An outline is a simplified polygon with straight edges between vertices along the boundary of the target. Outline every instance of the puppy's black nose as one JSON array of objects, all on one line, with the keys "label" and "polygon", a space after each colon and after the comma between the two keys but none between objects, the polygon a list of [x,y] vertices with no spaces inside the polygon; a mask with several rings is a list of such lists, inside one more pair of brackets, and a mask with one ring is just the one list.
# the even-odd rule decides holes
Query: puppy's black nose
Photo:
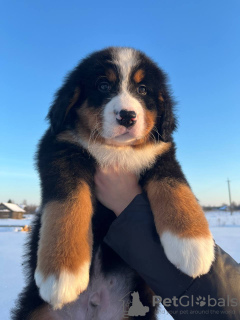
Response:
[{"label": "puppy's black nose", "polygon": [[126,127],[127,128],[132,126],[136,123],[137,119],[136,121],[137,116],[135,111],[129,111],[124,109],[120,111],[118,117],[117,116],[116,120],[118,123],[119,124]]}]

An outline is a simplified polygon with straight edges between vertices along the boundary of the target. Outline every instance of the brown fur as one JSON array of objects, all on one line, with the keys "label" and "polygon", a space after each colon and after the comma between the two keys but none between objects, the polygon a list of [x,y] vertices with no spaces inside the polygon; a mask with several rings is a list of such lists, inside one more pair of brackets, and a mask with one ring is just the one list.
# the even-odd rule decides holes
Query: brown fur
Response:
[{"label": "brown fur", "polygon": [[[156,113],[155,111],[150,111],[146,109],[145,110],[145,123],[146,125],[144,133],[144,138],[137,140],[132,144],[132,147],[136,149],[137,148],[143,148],[146,146],[148,146],[155,143],[155,141],[153,137],[150,133],[155,125]],[[168,151],[169,147],[170,149],[171,143],[166,143],[167,149]],[[164,152],[162,153],[165,153],[165,149]]]},{"label": "brown fur", "polygon": [[[77,112],[79,119],[80,126],[76,129],[81,137],[87,140],[91,140],[91,142],[98,142],[104,144],[105,140],[98,134],[102,129],[102,114],[101,110],[97,110],[94,108],[88,105],[88,101],[86,100],[81,107]],[[148,145],[155,143],[155,142],[150,134],[155,124],[156,112],[145,109],[145,120],[146,126],[144,134],[144,138],[135,141],[132,145],[133,148],[143,148]],[[67,141],[79,145],[79,143],[76,138],[76,136],[73,136],[70,131],[66,131],[59,134],[57,139],[60,141]]]},{"label": "brown fur", "polygon": [[162,102],[164,102],[164,99],[162,93],[160,93],[159,96],[159,100]]},{"label": "brown fur", "polygon": [[155,223],[157,230],[160,235],[165,231],[170,231],[176,234],[180,237],[191,237],[193,238],[210,236],[210,233],[207,221],[201,208],[191,190],[186,184],[180,183],[172,179],[166,178],[160,181],[153,180],[148,183],[146,187],[147,194],[150,201],[154,216]]},{"label": "brown fur", "polygon": [[92,234],[91,227],[92,208],[91,193],[88,185],[82,182],[79,186],[78,190],[65,202],[53,201],[45,205],[42,219],[41,238],[38,254],[38,266],[45,277],[51,274],[59,274],[61,267],[73,273],[77,273],[82,263],[91,261]]},{"label": "brown fur", "polygon": [[145,122],[146,126],[144,134],[144,136],[150,135],[149,134],[152,130],[155,124],[156,114],[156,112],[154,111],[150,111],[146,109],[145,112]]},{"label": "brown fur", "polygon": [[106,71],[106,75],[109,81],[111,82],[115,82],[117,79],[116,73],[111,69],[107,69]]},{"label": "brown fur", "polygon": [[86,100],[81,107],[77,112],[77,113],[79,117],[79,124],[80,124],[77,128],[77,130],[81,137],[82,137],[87,140],[91,139],[91,141],[100,142],[100,143],[104,143],[104,139],[98,133],[102,131],[102,110],[98,110],[88,105],[88,101]]},{"label": "brown fur", "polygon": [[79,123],[81,123],[81,126],[85,126],[87,127],[89,132],[91,132],[95,129],[97,129],[100,131],[102,127],[102,110],[98,110],[95,108],[88,105],[88,101],[85,101],[81,107],[77,112],[79,117]]},{"label": "brown fur", "polygon": [[65,117],[65,119],[70,110],[74,105],[77,101],[80,95],[80,88],[76,88],[73,96],[71,100],[69,105],[68,106],[66,110]]},{"label": "brown fur", "polygon": [[140,69],[135,72],[137,73],[135,73],[133,78],[136,83],[140,83],[143,79],[145,75],[145,73],[143,69]]}]

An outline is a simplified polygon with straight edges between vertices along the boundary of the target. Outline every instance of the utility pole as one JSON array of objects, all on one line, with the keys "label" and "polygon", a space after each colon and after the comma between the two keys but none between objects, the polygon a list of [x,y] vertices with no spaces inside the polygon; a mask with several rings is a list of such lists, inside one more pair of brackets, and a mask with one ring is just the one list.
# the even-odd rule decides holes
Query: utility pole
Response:
[{"label": "utility pole", "polygon": [[232,206],[231,195],[230,184],[230,180],[229,179],[227,180],[228,184],[229,198],[230,206],[230,210],[232,216],[233,211],[232,210]]}]

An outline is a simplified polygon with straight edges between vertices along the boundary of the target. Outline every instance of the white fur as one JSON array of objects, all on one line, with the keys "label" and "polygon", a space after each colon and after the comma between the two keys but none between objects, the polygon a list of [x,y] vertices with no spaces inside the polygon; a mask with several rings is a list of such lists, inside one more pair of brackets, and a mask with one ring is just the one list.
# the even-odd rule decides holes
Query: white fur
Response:
[{"label": "white fur", "polygon": [[127,90],[129,81],[129,75],[130,75],[133,68],[135,66],[138,64],[137,53],[137,52],[130,48],[117,48],[114,52],[113,56],[114,56],[113,62],[119,69],[121,77],[121,87],[122,91]]},{"label": "white fur", "polygon": [[71,273],[65,270],[61,271],[60,276],[57,276],[53,274],[48,276],[45,278],[42,273],[39,269],[36,270],[35,275],[35,279],[36,283],[39,288],[40,295],[42,299],[52,305],[53,309],[59,309],[65,304],[73,301],[77,299],[78,295],[86,289],[88,285],[89,281],[89,263],[86,262],[82,265],[77,274]]},{"label": "white fur", "polygon": [[148,168],[152,167],[156,160],[159,155],[164,154],[170,147],[171,143],[158,142],[152,145],[147,145],[141,148],[134,148],[130,146],[115,146],[103,144],[91,141],[82,137],[81,138],[70,131],[66,131],[63,135],[58,135],[58,140],[63,141],[70,141],[75,144],[80,145],[90,153],[96,160],[99,166],[103,168],[108,166],[113,167],[132,172],[138,175]]},{"label": "white fur", "polygon": [[[124,142],[139,139],[144,136],[144,130],[146,125],[144,119],[144,111],[142,106],[140,102],[135,98],[127,91],[125,90],[118,95],[113,98],[108,102],[104,108],[103,117],[103,131],[102,136],[107,139],[113,139],[127,132],[129,133],[127,137],[123,138]],[[123,109],[130,111],[135,111],[136,115],[137,115],[136,120],[137,120],[134,126],[129,128],[128,129],[122,126],[117,123],[116,119],[119,113]]]},{"label": "white fur", "polygon": [[181,238],[174,234],[166,230],[161,236],[161,241],[166,255],[170,262],[173,264],[183,272],[190,276],[194,278],[201,275],[208,273],[212,264],[214,260],[214,242],[212,237],[204,238]]},{"label": "white fur", "polygon": [[116,167],[120,169],[132,172],[138,175],[143,171],[151,167],[155,162],[158,155],[166,148],[168,144],[163,142],[145,147],[140,149],[135,149],[130,146],[117,147],[113,146],[104,145],[99,143],[89,143],[83,140],[79,143],[81,143],[97,161],[100,167]]},{"label": "white fur", "polygon": [[[128,88],[130,77],[132,71],[134,66],[138,63],[137,55],[136,51],[129,48],[119,48],[113,52],[113,62],[117,67],[119,71],[120,77],[120,89],[119,94],[111,99],[106,105],[104,109],[103,116],[103,129],[102,136],[107,139],[113,139],[120,143],[128,143],[144,136],[144,130],[146,126],[144,118],[144,111],[143,107],[138,99],[132,95]],[[117,123],[116,118],[120,119],[118,113],[123,109],[129,111],[134,111],[137,116],[135,125],[127,129]]]}]

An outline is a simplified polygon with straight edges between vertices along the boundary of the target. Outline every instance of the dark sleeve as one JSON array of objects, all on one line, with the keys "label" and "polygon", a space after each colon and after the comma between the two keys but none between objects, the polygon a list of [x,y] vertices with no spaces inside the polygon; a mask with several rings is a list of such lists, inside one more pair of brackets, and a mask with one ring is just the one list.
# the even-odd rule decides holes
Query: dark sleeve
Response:
[{"label": "dark sleeve", "polygon": [[161,301],[165,307],[174,319],[192,319],[196,320],[213,319],[223,320],[236,319],[240,320],[240,265],[218,246],[215,247],[215,260],[209,273],[198,278],[194,279],[184,274],[168,261],[165,255],[155,228],[153,217],[148,200],[143,194],[137,196],[112,224],[104,240],[114,251],[134,269],[138,272],[155,293],[156,297],[153,297],[153,303],[157,304]]}]

